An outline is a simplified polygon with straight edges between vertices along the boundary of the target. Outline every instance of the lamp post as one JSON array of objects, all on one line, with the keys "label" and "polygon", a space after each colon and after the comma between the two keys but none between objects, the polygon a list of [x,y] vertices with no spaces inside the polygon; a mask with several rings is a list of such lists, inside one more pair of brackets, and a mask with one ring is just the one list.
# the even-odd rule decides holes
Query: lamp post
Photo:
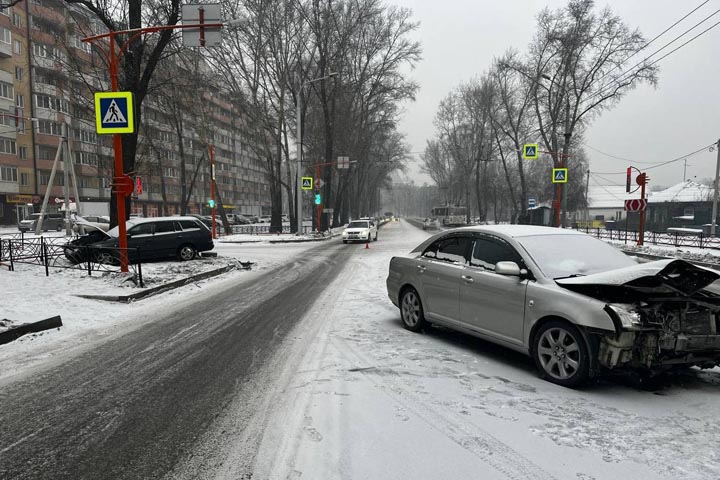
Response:
[{"label": "lamp post", "polygon": [[303,81],[301,79],[300,65],[298,65],[297,80],[296,80],[299,85],[297,104],[296,121],[296,154],[297,158],[296,193],[296,203],[297,235],[302,234],[303,219],[302,210],[302,129],[301,125],[302,105],[302,88],[306,85],[333,77],[337,76],[337,72],[332,72],[325,76]]}]

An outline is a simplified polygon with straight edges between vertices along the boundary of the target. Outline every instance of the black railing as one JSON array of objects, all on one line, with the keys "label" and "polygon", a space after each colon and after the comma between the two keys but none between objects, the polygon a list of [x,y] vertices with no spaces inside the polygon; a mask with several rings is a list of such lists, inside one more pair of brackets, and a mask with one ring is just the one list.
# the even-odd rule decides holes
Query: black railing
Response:
[{"label": "black railing", "polygon": [[125,249],[114,247],[97,247],[90,245],[76,245],[68,242],[65,237],[46,237],[42,236],[29,238],[10,238],[0,239],[0,264],[7,266],[10,271],[15,271],[15,264],[24,264],[44,267],[46,276],[49,276],[51,268],[57,268],[83,270],[90,276],[95,272],[120,272],[120,256],[123,251],[129,260],[129,266],[140,287],[144,287],[139,248]]},{"label": "black railing", "polygon": [[[675,232],[658,232],[652,231],[644,233],[644,244],[657,245],[664,245],[678,247],[693,247],[720,250],[720,237],[713,236],[699,232],[685,231],[680,230]],[[608,240],[621,241],[625,243],[637,243],[639,236],[639,232],[634,230],[621,230],[585,227],[577,229],[601,239]]]}]

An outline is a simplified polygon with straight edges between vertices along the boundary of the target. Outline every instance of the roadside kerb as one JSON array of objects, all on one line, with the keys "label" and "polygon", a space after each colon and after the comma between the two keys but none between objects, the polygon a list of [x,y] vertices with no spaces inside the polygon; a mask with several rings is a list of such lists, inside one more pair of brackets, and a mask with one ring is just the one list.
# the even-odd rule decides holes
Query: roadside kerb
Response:
[{"label": "roadside kerb", "polygon": [[[74,296],[82,298],[96,300],[126,303],[133,301],[142,299],[167,291],[178,288],[191,283],[220,275],[236,268],[234,265],[228,265],[223,267],[205,272],[200,273],[141,291],[130,295],[93,295],[79,294]],[[248,270],[251,268],[252,262],[242,263],[243,269]]]},{"label": "roadside kerb", "polygon": [[58,328],[62,326],[61,316],[57,316],[51,317],[37,322],[20,324],[12,327],[0,333],[0,345],[8,343],[28,333],[35,333],[55,328]]}]

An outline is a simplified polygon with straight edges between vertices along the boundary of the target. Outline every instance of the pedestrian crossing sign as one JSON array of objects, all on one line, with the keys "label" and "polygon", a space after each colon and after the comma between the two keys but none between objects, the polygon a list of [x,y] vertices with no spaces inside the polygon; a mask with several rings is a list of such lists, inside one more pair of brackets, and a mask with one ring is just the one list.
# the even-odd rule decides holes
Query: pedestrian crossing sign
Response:
[{"label": "pedestrian crossing sign", "polygon": [[97,92],[95,95],[95,104],[96,130],[98,134],[117,134],[132,133],[134,130],[133,97],[132,92]]},{"label": "pedestrian crossing sign", "polygon": [[539,145],[537,143],[533,144],[524,144],[523,151],[523,158],[527,160],[530,159],[537,159],[538,157],[538,150]]},{"label": "pedestrian crossing sign", "polygon": [[553,168],[552,173],[553,177],[552,178],[552,183],[567,183],[568,179],[568,168]]},{"label": "pedestrian crossing sign", "polygon": [[312,190],[313,188],[313,177],[302,177],[302,190]]}]

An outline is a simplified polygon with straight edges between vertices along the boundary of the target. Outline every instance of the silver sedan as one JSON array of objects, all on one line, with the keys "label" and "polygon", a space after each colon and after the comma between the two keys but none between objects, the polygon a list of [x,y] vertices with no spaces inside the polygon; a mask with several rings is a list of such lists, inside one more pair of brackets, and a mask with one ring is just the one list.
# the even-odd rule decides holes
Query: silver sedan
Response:
[{"label": "silver sedan", "polygon": [[404,327],[418,333],[430,322],[480,337],[530,355],[534,360],[542,377],[557,384],[572,387],[581,385],[605,370],[640,369],[649,373],[678,366],[695,366],[710,368],[720,364],[720,290],[714,282],[720,278],[720,273],[679,260],[664,260],[640,264],[605,242],[572,230],[530,226],[502,225],[469,227],[442,232],[430,238],[406,256],[392,257],[387,282],[388,296],[400,310]]}]

